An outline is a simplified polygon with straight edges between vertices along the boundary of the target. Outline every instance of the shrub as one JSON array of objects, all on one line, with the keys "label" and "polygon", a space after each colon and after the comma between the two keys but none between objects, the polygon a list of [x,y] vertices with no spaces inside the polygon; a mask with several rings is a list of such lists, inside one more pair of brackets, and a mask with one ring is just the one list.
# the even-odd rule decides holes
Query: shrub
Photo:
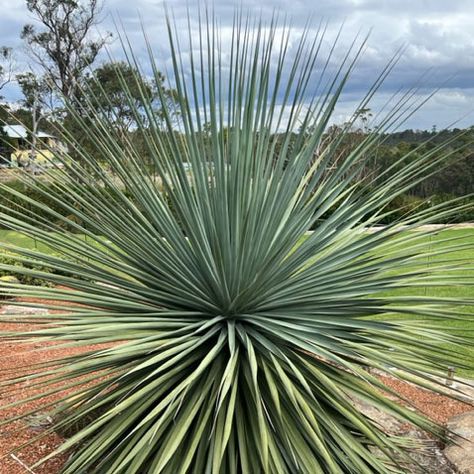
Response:
[{"label": "shrub", "polygon": [[[13,279],[22,284],[28,285],[45,286],[51,286],[51,283],[41,278],[39,278],[29,273],[22,272],[22,268],[41,272],[50,272],[51,270],[44,266],[40,262],[34,263],[33,261],[24,263],[19,262],[9,253],[4,252],[0,254],[0,277],[8,279]],[[17,270],[11,270],[4,267],[6,266],[12,266],[17,267]]]},{"label": "shrub", "polygon": [[[16,180],[5,184],[0,188],[0,202],[6,206],[2,211],[9,215],[14,216],[18,213],[32,212],[38,220],[42,218],[49,220],[51,219],[51,212],[34,206],[28,203],[20,196],[12,194],[9,190],[20,193],[22,195],[26,195],[32,200],[43,205],[48,209],[59,213],[63,213],[63,207],[53,199],[44,194],[37,189],[33,188],[26,183],[20,180]],[[39,188],[47,191],[50,186],[46,183],[39,183]]]},{"label": "shrub", "polygon": [[[18,279],[15,277],[10,275],[6,275],[4,276],[0,276],[0,287],[5,287],[6,285],[15,284],[15,285],[20,283]],[[8,287],[4,289],[4,294],[0,294],[0,300],[9,297],[8,294]]]},{"label": "shrub", "polygon": [[426,210],[429,206],[429,202],[427,200],[414,196],[403,194],[396,197],[389,203],[385,209],[385,212],[389,214],[380,221],[381,224],[388,224],[402,220],[410,216],[416,215],[416,213],[422,210]]},{"label": "shrub", "polygon": [[[354,184],[354,177],[389,126],[395,126],[412,113],[411,104],[399,104],[333,170],[329,165],[337,159],[337,141],[325,140],[324,131],[364,44],[355,46],[335,75],[317,77],[325,36],[292,38],[286,28],[276,23],[249,33],[244,19],[237,15],[229,55],[221,50],[213,19],[202,25],[203,57],[190,47],[190,83],[185,82],[177,40],[169,24],[180,121],[178,126],[164,106],[164,120],[144,95],[144,110],[128,103],[138,121],[138,129],[155,165],[143,166],[141,153],[116,138],[108,117],[67,104],[70,115],[89,137],[97,150],[83,150],[71,135],[69,146],[82,156],[70,164],[77,175],[89,180],[91,168],[101,175],[95,156],[102,156],[115,179],[102,174],[100,186],[85,189],[70,173],[57,175],[81,206],[70,210],[72,218],[91,240],[87,242],[70,233],[45,233],[28,218],[15,220],[5,212],[0,215],[10,227],[35,237],[60,254],[62,250],[75,251],[78,259],[66,267],[82,278],[60,277],[64,287],[22,292],[75,303],[67,314],[51,315],[59,324],[44,323],[31,337],[88,347],[87,352],[33,367],[31,375],[3,382],[8,386],[27,379],[32,389],[49,385],[65,390],[57,409],[56,428],[78,428],[57,452],[73,451],[62,472],[145,473],[379,473],[400,472],[410,460],[410,441],[390,435],[356,407],[360,400],[438,437],[444,437],[443,427],[389,398],[385,384],[365,368],[381,370],[417,385],[459,363],[456,353],[444,345],[461,340],[427,326],[427,318],[451,318],[454,304],[471,305],[473,300],[414,297],[412,290],[430,285],[458,285],[464,274],[420,241],[420,233],[408,233],[394,226],[369,234],[365,227],[375,224],[397,193],[406,193],[450,153],[445,141],[412,157],[409,150],[390,174],[380,175],[368,184]],[[400,222],[410,228],[455,215],[456,207],[440,206],[400,213]],[[158,191],[151,169],[155,167],[167,195]],[[461,248],[457,242],[445,241],[441,253]],[[309,86],[320,83],[328,87],[323,96]],[[51,265],[59,262],[45,252],[40,261]],[[286,50],[290,43],[295,54],[289,65]],[[130,84],[117,78],[127,98]],[[183,162],[191,163],[192,177],[188,180]],[[183,143],[177,143],[175,127],[179,126]],[[161,78],[155,70],[158,93]],[[472,317],[458,310],[456,317]],[[232,66],[222,69],[226,57]]]},{"label": "shrub", "polygon": [[429,201],[429,205],[434,206],[442,204],[457,199],[457,204],[460,208],[455,212],[450,215],[438,220],[437,223],[451,224],[456,223],[465,223],[474,222],[474,197],[467,197],[459,200],[456,196],[448,194],[440,194],[432,197]]}]

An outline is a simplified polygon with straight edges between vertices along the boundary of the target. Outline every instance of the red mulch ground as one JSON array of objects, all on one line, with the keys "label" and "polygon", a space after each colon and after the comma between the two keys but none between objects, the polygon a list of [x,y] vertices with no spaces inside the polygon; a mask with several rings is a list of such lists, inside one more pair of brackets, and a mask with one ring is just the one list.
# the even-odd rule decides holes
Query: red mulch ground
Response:
[{"label": "red mulch ground", "polygon": [[[39,440],[15,454],[16,460],[9,454],[11,450],[37,437],[43,429],[37,426],[30,427],[23,421],[17,421],[6,426],[0,426],[0,474],[18,474],[31,473],[23,464],[30,467],[60,445],[64,441],[58,434],[53,433]],[[12,374],[6,371],[20,367],[15,371],[15,375],[20,376],[22,372],[27,373],[32,371],[27,368],[33,364],[70,355],[91,349],[97,349],[109,346],[105,344],[79,348],[58,349],[54,348],[38,351],[38,349],[47,348],[52,345],[46,342],[24,343],[0,341],[0,381],[7,379]],[[0,420],[13,417],[22,413],[26,413],[47,403],[56,401],[68,392],[64,391],[44,398],[19,405],[0,412]],[[24,397],[32,396],[41,391],[28,388],[28,382],[23,382],[14,386],[15,394],[7,396],[0,394],[0,406],[8,404]],[[67,458],[65,454],[51,459],[33,470],[35,474],[57,474]],[[0,323],[0,331],[18,331],[18,326],[14,324]],[[27,331],[35,329],[35,324],[22,324],[22,330]],[[28,302],[44,303],[48,300],[40,300],[29,298]],[[60,311],[49,311],[54,313]]]},{"label": "red mulch ground", "polygon": [[[0,426],[0,474],[23,474],[32,472],[21,465],[32,466],[36,462],[56,448],[62,441],[61,437],[55,433],[51,434],[16,454],[18,461],[8,454],[12,448],[19,446],[38,435],[38,428],[28,427],[22,420],[6,426]],[[438,422],[444,424],[450,417],[473,409],[471,405],[452,400],[446,397],[416,388],[409,384],[382,376],[383,381],[398,393],[410,400],[416,408]],[[24,344],[0,342],[0,380],[8,378],[7,370],[20,366],[25,366],[63,356],[70,355],[75,352],[87,349],[53,349],[33,353],[27,351],[33,348],[48,347],[47,343]],[[54,474],[58,473],[67,456],[63,455],[50,460],[34,470],[34,474]],[[45,399],[40,402],[36,401],[22,404],[17,407],[1,412],[0,420],[24,413],[44,403]],[[34,391],[28,388],[28,384],[17,385],[23,395],[33,395]],[[13,397],[0,396],[0,406],[14,401]],[[14,330],[13,326],[0,322],[0,331]],[[53,401],[59,398],[60,394],[49,397],[47,401]],[[24,326],[24,330],[32,330],[34,325]],[[18,428],[23,429],[19,432],[15,432]]]},{"label": "red mulch ground", "polygon": [[410,401],[415,408],[433,420],[444,425],[452,417],[456,415],[474,410],[474,407],[470,404],[459,401],[453,399],[430,391],[417,388],[413,385],[388,377],[380,377],[384,384],[391,388],[396,392]]}]

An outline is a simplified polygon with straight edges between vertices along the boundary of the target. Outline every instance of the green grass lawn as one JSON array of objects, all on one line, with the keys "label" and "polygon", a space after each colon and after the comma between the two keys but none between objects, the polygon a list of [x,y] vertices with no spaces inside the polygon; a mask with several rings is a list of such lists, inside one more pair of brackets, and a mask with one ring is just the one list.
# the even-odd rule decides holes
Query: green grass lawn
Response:
[{"label": "green grass lawn", "polygon": [[[442,256],[443,260],[459,260],[464,262],[471,267],[461,272],[457,272],[458,276],[462,275],[466,280],[466,285],[460,285],[445,287],[431,287],[408,289],[403,290],[403,294],[407,295],[426,296],[457,298],[474,298],[474,286],[468,285],[467,282],[474,283],[474,229],[451,229],[442,231],[430,238],[431,244],[434,252],[449,244],[441,242],[447,238],[456,238],[458,244],[467,244],[471,247],[467,250],[458,251]],[[457,307],[460,313],[466,313],[473,316],[460,319],[448,319],[444,320],[436,319],[433,323],[444,328],[449,332],[461,336],[474,336],[474,307],[462,305]],[[461,357],[473,368],[469,370],[456,369],[456,374],[461,376],[474,377],[474,345],[470,342],[466,342],[461,349]],[[434,263],[434,260],[427,260],[426,265],[428,266]],[[403,319],[410,318],[410,315],[402,316],[397,317]]]},{"label": "green grass lawn", "polygon": [[[0,241],[9,244],[25,248],[38,250],[44,252],[50,250],[49,246],[37,241],[37,240],[18,232],[9,230],[0,230]],[[81,234],[76,234],[79,238],[86,239],[85,235]]]},{"label": "green grass lawn", "polygon": [[[459,243],[465,243],[472,244],[471,249],[460,251],[450,254],[450,259],[463,259],[470,263],[474,266],[474,229],[463,229],[455,230],[454,229],[441,231],[430,239],[434,249],[439,249],[443,245],[440,241],[448,237],[456,237],[460,238]],[[416,295],[440,296],[454,298],[469,297],[474,298],[474,286],[460,285],[459,286],[434,288],[419,288],[411,290],[409,294]],[[461,306],[458,310],[471,313],[473,317],[471,321],[465,320],[449,320],[443,321],[437,320],[436,323],[446,328],[447,331],[453,331],[460,335],[466,335],[474,333],[474,307]],[[28,248],[36,248],[43,251],[48,249],[46,245],[36,242],[31,238],[13,231],[0,230],[0,241]],[[462,349],[463,355],[466,359],[471,361],[474,367],[474,346],[467,344]],[[474,269],[469,269],[464,272],[467,281],[471,276],[474,280]],[[468,376],[474,376],[474,369],[470,371],[458,371],[457,374]],[[427,261],[427,266],[432,262]],[[404,290],[404,295],[408,291]]]},{"label": "green grass lawn", "polygon": [[34,249],[38,249],[42,251],[47,250],[47,246],[43,244],[39,243],[30,237],[15,231],[5,230],[0,230],[0,241],[6,243],[26,248]]}]

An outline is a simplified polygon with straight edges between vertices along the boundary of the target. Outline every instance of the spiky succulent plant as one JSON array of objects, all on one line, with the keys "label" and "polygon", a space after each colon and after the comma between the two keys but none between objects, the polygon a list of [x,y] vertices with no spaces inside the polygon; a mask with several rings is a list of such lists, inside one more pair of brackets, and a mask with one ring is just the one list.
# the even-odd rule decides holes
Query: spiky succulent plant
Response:
[{"label": "spiky succulent plant", "polygon": [[[412,288],[460,283],[459,265],[439,257],[426,266],[426,257],[436,255],[419,233],[410,231],[440,216],[448,217],[456,205],[423,208],[388,226],[368,231],[388,214],[387,204],[437,169],[454,149],[446,142],[422,153],[415,149],[382,174],[362,177],[361,171],[389,130],[411,114],[416,89],[394,97],[389,110],[377,117],[378,129],[364,135],[351,149],[341,154],[358,112],[335,135],[327,133],[335,107],[366,43],[355,41],[334,69],[336,45],[327,40],[324,27],[296,32],[276,20],[267,25],[237,12],[232,30],[223,38],[212,17],[189,28],[184,42],[168,21],[172,63],[171,84],[176,91],[178,113],[166,107],[158,112],[141,78],[138,61],[125,44],[127,58],[136,75],[133,85],[116,71],[137,127],[128,134],[117,135],[111,114],[103,115],[85,89],[81,107],[67,102],[68,116],[94,145],[86,149],[67,126],[59,131],[70,151],[56,154],[63,166],[43,171],[49,185],[41,178],[25,177],[30,187],[56,204],[50,207],[11,189],[11,195],[25,204],[12,211],[7,201],[0,204],[2,224],[33,237],[50,250],[31,250],[3,244],[19,262],[36,262],[54,272],[22,267],[17,269],[54,284],[43,288],[4,283],[2,293],[46,299],[43,305],[58,310],[47,316],[2,316],[2,320],[17,323],[18,331],[1,336],[45,340],[58,347],[87,347],[87,351],[32,367],[31,372],[2,383],[6,392],[25,379],[45,397],[67,388],[67,393],[37,409],[52,411],[58,429],[81,425],[58,450],[73,452],[62,472],[139,473],[372,473],[405,472],[409,442],[388,433],[360,409],[362,402],[441,437],[443,428],[388,397],[389,390],[370,368],[422,385],[459,358],[442,344],[459,340],[432,327],[434,318],[464,317],[449,299],[413,296]],[[358,110],[364,109],[399,57],[397,53],[361,100]],[[163,94],[161,77],[148,41],[150,69],[157,78],[158,95]],[[454,239],[440,248],[446,253],[461,247]],[[34,321],[38,329],[22,333],[21,323]],[[139,106],[136,100],[136,90],[143,91]]]}]

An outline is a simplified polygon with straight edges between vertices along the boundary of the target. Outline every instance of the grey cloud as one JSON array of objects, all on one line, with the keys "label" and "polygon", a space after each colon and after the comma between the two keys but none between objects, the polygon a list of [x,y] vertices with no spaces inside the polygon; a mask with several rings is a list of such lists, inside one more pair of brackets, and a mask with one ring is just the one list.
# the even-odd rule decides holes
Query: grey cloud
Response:
[{"label": "grey cloud", "polygon": [[[334,35],[341,22],[345,21],[344,38],[341,44],[341,54],[358,31],[367,31],[372,28],[367,50],[349,84],[341,106],[341,118],[356,103],[355,98],[360,97],[398,48],[406,44],[406,52],[381,89],[380,98],[374,107],[383,102],[383,98],[402,87],[409,87],[416,83],[426,71],[431,71],[424,78],[420,94],[427,94],[440,86],[440,92],[407,124],[415,128],[428,128],[435,123],[440,127],[448,124],[469,111],[474,103],[474,35],[471,30],[474,19],[474,3],[470,0],[460,0],[448,2],[444,0],[340,0],[262,0],[258,2],[248,0],[216,1],[212,7],[221,26],[230,26],[236,5],[240,5],[253,16],[267,18],[274,12],[291,17],[294,27],[301,28],[312,15],[315,24],[322,16],[330,22],[329,37]],[[163,24],[164,2],[157,0],[105,0],[106,8],[102,29],[115,30],[114,18],[120,18],[137,54],[146,63],[144,44],[140,29],[140,21],[144,24],[163,69],[170,67],[167,39]],[[28,20],[23,0],[14,0],[15,6],[11,7],[12,0],[0,0],[0,44],[17,45],[20,26]],[[199,0],[168,0],[166,4],[176,18],[178,29],[186,28],[188,8],[191,12],[193,25]],[[121,55],[120,43],[116,41],[110,47],[111,54],[118,59]],[[463,125],[470,125],[474,120],[472,115],[463,121]]]}]

